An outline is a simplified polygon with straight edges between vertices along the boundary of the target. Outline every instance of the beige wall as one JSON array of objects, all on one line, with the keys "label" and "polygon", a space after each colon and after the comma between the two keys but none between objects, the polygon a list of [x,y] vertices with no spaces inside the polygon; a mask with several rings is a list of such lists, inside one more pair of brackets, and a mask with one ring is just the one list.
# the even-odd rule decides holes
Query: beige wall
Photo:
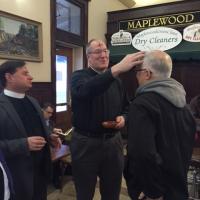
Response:
[{"label": "beige wall", "polygon": [[134,7],[133,8],[137,7],[141,7],[151,5],[159,4],[173,2],[182,1],[184,0],[155,0],[147,1],[135,0],[136,3]]},{"label": "beige wall", "polygon": [[[26,18],[37,21],[42,23],[43,39],[43,62],[39,63],[35,62],[27,62],[27,66],[31,74],[34,78],[35,83],[36,82],[50,82],[51,80],[51,73],[50,48],[50,0],[0,0],[1,10],[10,13],[21,16],[25,18]],[[0,59],[0,63],[4,62]]]},{"label": "beige wall", "polygon": [[78,70],[83,68],[83,48],[81,47],[77,47],[79,48],[74,48],[73,51],[73,71]]},{"label": "beige wall", "polygon": [[116,0],[93,0],[89,1],[89,10],[88,17],[89,15],[88,28],[88,40],[95,38],[101,39],[105,41],[105,36],[104,36],[107,30],[107,23],[106,25],[107,19],[107,12],[110,11],[126,9],[126,8],[123,4]]}]

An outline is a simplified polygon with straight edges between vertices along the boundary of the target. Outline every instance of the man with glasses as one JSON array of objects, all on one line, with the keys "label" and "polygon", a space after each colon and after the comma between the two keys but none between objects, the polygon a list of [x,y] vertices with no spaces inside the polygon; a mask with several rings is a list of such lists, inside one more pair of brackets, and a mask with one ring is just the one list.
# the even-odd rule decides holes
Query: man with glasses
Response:
[{"label": "man with glasses", "polygon": [[135,68],[136,73],[136,77],[139,83],[139,87],[136,92],[136,98],[131,102],[128,118],[128,139],[127,164],[125,168],[125,176],[127,183],[129,194],[133,200],[143,199],[148,200],[184,200],[188,199],[187,184],[187,173],[190,162],[193,147],[195,130],[195,123],[192,116],[186,107],[185,91],[182,85],[174,79],[170,78],[172,70],[172,61],[169,55],[164,52],[156,50],[145,53],[144,59],[143,63]]},{"label": "man with glasses", "polygon": [[108,69],[109,61],[109,51],[103,41],[94,39],[87,44],[86,53],[88,61],[88,68],[74,72],[72,76],[71,89],[73,119],[74,133],[71,140],[72,169],[77,195],[77,200],[92,200],[94,195],[97,177],[99,177],[101,200],[118,200],[120,191],[123,166],[123,148],[121,136],[119,130],[124,127],[127,113],[127,105],[125,95],[120,80],[116,77],[120,74],[129,70],[135,66],[142,63],[143,52],[128,55],[120,62]]}]

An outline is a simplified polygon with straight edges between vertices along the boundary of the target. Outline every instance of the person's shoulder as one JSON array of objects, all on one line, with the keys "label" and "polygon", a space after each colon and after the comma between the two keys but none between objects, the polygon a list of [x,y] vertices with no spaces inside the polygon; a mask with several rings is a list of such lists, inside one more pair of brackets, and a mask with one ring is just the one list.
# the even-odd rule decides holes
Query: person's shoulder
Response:
[{"label": "person's shoulder", "polygon": [[89,69],[88,68],[85,68],[77,70],[72,73],[74,75],[82,74],[86,74],[89,73]]},{"label": "person's shoulder", "polygon": [[155,99],[160,98],[159,95],[154,92],[145,92],[143,93],[142,93],[136,96],[136,98],[134,100],[135,103],[142,104],[153,104],[155,103]]},{"label": "person's shoulder", "polygon": [[2,91],[0,94],[0,103],[3,102],[7,102],[8,100],[8,99]]},{"label": "person's shoulder", "polygon": [[76,81],[78,79],[83,79],[88,78],[94,75],[92,74],[90,69],[89,68],[85,68],[83,69],[74,71],[72,74],[72,82],[73,80]]}]

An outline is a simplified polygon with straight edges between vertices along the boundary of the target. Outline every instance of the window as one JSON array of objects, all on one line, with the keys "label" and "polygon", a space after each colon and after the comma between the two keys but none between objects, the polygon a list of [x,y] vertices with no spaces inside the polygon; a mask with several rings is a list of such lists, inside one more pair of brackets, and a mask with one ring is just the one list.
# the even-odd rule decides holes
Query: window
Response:
[{"label": "window", "polygon": [[78,6],[69,2],[66,0],[57,0],[56,3],[56,19],[57,25],[56,23],[57,28],[63,30],[80,36],[81,34],[81,8]]},{"label": "window", "polygon": [[56,112],[66,111],[67,109],[67,98],[68,100],[67,93],[67,58],[66,56],[56,55]]}]

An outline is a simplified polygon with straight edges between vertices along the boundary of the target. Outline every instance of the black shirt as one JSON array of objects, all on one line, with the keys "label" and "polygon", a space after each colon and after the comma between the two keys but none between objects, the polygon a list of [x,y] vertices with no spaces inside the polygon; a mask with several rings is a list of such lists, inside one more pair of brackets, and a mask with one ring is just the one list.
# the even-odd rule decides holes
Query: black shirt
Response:
[{"label": "black shirt", "polygon": [[[27,134],[27,137],[34,136],[38,136],[45,137],[43,128],[40,117],[38,113],[32,104],[26,96],[23,98],[22,99],[10,97],[8,95],[8,97],[10,101],[14,107],[22,122]],[[39,151],[32,151],[31,153],[34,163],[36,171],[37,170],[41,167],[43,166],[44,158],[45,154],[46,146]]]},{"label": "black shirt", "polygon": [[116,130],[102,128],[102,121],[113,121],[118,116],[122,115],[126,118],[127,111],[128,107],[128,102],[126,99],[124,91],[121,84],[120,80],[113,77],[109,68],[105,73],[99,74],[90,68],[80,70],[73,73],[72,77],[71,88],[72,103],[73,121],[73,126],[79,130],[94,133],[99,133],[112,132]]}]

